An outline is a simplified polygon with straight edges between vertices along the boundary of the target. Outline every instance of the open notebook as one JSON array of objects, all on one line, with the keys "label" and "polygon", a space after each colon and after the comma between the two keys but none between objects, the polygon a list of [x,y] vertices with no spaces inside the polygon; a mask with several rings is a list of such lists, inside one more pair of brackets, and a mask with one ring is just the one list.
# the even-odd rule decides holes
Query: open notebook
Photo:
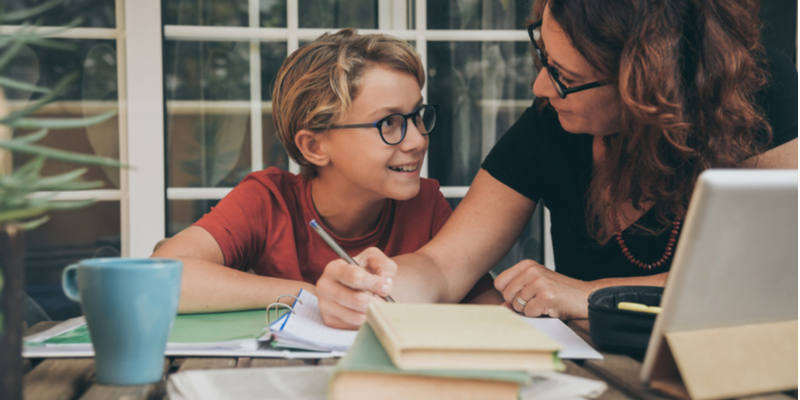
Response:
[{"label": "open notebook", "polygon": [[[280,347],[318,351],[344,352],[353,344],[358,331],[343,330],[331,328],[325,325],[320,315],[317,296],[302,289],[292,307],[293,312],[287,314],[269,325],[270,334],[264,336],[261,340],[266,340],[272,335],[274,347]],[[561,344],[562,349],[559,353],[560,359],[603,359],[602,355],[592,348],[560,320],[555,318],[531,318],[519,317],[524,321]]]},{"label": "open notebook", "polygon": [[316,296],[302,289],[292,307],[292,311],[269,325],[269,330],[272,336],[273,347],[280,347],[319,351],[334,351],[345,352],[353,343],[358,331],[336,329],[326,326],[322,320],[318,305],[318,300]]}]

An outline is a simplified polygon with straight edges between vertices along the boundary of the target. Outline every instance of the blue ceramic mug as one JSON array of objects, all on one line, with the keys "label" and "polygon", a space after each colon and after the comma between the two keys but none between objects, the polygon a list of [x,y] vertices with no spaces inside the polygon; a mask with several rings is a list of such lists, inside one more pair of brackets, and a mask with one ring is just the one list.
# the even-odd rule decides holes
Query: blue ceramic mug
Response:
[{"label": "blue ceramic mug", "polygon": [[168,259],[97,258],[84,260],[69,266],[63,271],[62,286],[67,297],[80,303],[84,314],[95,353],[96,375],[98,383],[109,385],[135,385],[155,382],[161,379],[164,369],[165,347],[177,313],[183,261]]}]

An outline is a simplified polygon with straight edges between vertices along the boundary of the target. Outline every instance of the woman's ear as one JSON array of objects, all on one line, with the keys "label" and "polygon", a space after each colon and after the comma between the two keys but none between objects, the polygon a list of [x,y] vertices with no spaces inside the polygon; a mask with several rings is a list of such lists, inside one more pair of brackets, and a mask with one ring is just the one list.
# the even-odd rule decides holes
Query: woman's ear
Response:
[{"label": "woman's ear", "polygon": [[309,130],[302,129],[295,135],[295,144],[301,153],[305,160],[318,167],[323,167],[330,163],[330,159],[324,148],[321,144],[319,135],[323,135]]}]

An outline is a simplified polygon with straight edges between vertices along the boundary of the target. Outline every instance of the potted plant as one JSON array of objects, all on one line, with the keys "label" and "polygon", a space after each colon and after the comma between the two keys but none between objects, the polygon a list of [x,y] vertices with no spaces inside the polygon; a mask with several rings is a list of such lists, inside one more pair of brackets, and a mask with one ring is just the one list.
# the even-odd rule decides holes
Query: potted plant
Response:
[{"label": "potted plant", "polygon": [[[0,37],[0,102],[4,102],[3,91],[9,89],[23,90],[42,94],[39,99],[19,110],[11,112],[0,110],[0,127],[9,130],[32,130],[32,132],[15,138],[0,139],[0,150],[32,155],[33,159],[12,172],[0,170],[0,399],[22,399],[22,359],[21,354],[23,325],[24,283],[24,231],[36,228],[48,220],[47,212],[54,209],[70,209],[88,206],[94,200],[68,201],[55,201],[54,197],[59,191],[92,189],[103,185],[100,181],[87,182],[80,178],[88,170],[84,167],[55,176],[42,176],[41,171],[47,160],[57,160],[82,165],[95,165],[113,167],[122,167],[118,160],[54,149],[36,144],[52,129],[60,129],[84,127],[103,122],[117,113],[112,111],[91,118],[71,119],[50,119],[33,117],[35,112],[57,99],[67,86],[78,78],[78,72],[68,75],[52,88],[40,87],[4,76],[4,70],[26,45],[71,50],[70,44],[51,40],[38,33],[35,25],[23,24],[15,33]],[[32,9],[11,13],[0,13],[0,25],[16,23],[27,20],[60,4],[62,0],[54,0]],[[79,19],[62,28],[65,30],[81,24]]]}]

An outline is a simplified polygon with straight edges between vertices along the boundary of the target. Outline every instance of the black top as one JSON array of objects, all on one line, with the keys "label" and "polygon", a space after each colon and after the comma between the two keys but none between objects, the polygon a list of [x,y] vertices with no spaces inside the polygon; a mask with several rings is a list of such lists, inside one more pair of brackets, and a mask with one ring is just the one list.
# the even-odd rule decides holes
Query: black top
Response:
[{"label": "black top", "polygon": [[[631,264],[622,253],[619,244],[613,238],[603,247],[587,236],[585,214],[585,197],[592,177],[592,136],[585,134],[574,134],[564,131],[560,125],[557,114],[550,106],[540,111],[536,101],[527,109],[519,119],[501,138],[481,166],[496,179],[534,201],[543,199],[551,214],[551,231],[556,269],[559,273],[582,280],[592,280],[611,277],[626,277],[650,275],[669,271],[672,257],[663,266],[648,271]],[[797,71],[791,61],[776,49],[767,47],[767,56],[771,78],[769,84],[759,95],[759,101],[773,129],[773,135],[769,149],[790,141],[798,136],[798,124]],[[645,263],[657,261],[664,253],[670,233],[669,228],[658,236],[637,235],[627,230],[623,234],[626,244],[635,258]],[[639,221],[644,226],[659,227],[653,212],[646,212]]]}]

